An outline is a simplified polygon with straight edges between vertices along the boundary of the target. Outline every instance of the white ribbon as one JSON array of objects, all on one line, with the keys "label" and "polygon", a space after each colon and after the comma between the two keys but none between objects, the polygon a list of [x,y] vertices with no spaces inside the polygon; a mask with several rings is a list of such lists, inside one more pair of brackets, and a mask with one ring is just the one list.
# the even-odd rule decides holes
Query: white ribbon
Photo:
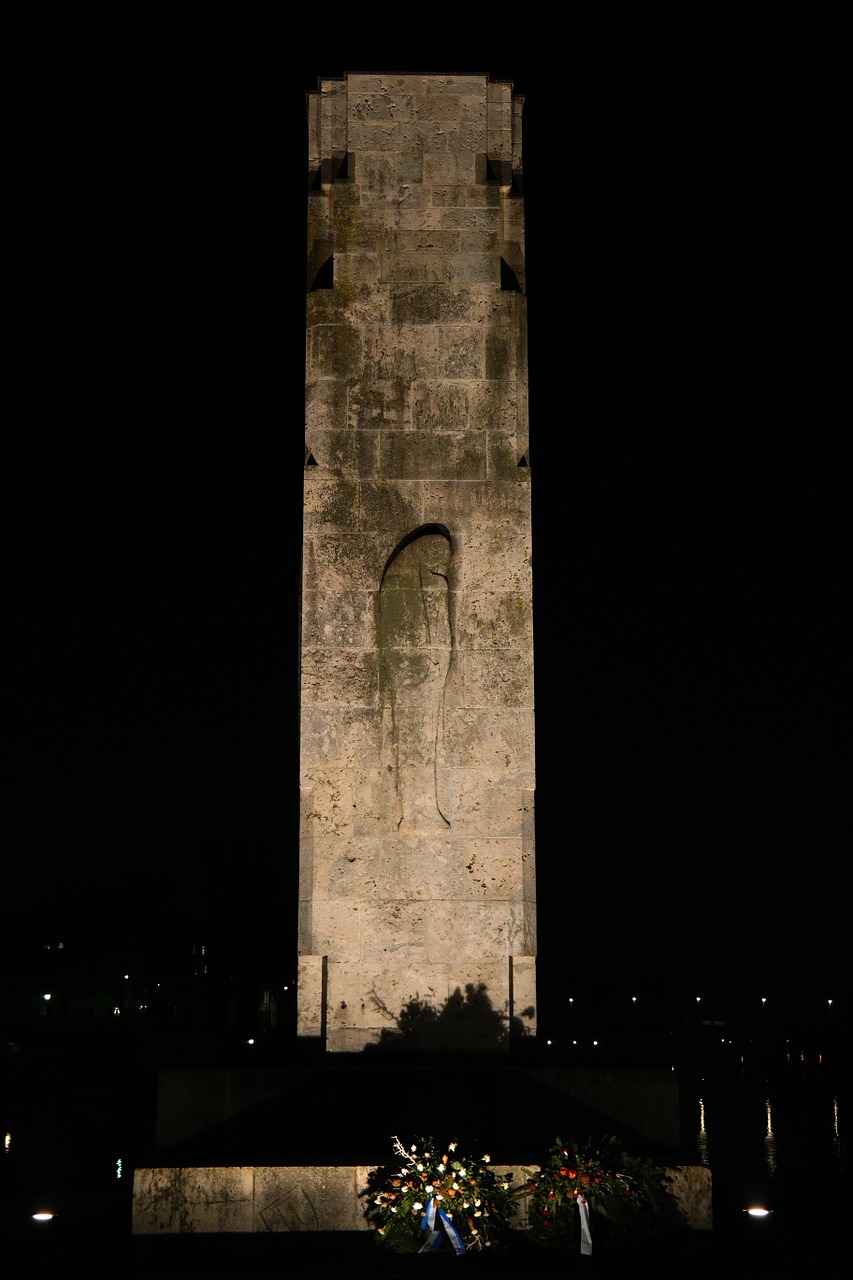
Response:
[{"label": "white ribbon", "polygon": [[456,1254],[464,1254],[466,1250],[460,1235],[445,1212],[438,1208],[435,1197],[431,1197],[428,1203],[425,1217],[422,1222],[422,1230],[428,1230],[429,1234],[426,1241],[418,1252],[425,1253],[435,1252],[441,1245],[442,1227]]},{"label": "white ribbon", "polygon": [[583,1196],[578,1196],[577,1201],[580,1217],[581,1236],[580,1251],[581,1255],[592,1255],[592,1243],[589,1216],[589,1212],[587,1202]]}]

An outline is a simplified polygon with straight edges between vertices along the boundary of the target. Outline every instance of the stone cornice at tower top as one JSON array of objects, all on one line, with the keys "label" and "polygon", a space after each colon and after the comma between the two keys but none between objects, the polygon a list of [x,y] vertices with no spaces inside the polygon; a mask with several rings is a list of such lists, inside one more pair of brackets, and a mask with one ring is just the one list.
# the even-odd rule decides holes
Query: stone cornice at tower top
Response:
[{"label": "stone cornice at tower top", "polygon": [[484,176],[498,182],[504,194],[521,193],[523,165],[521,121],[524,97],[514,94],[512,81],[492,80],[486,75],[349,73],[341,79],[319,79],[317,91],[307,93],[308,122],[309,186],[326,188],[332,183],[349,176],[358,152],[393,150],[404,153],[466,148],[482,158]]}]

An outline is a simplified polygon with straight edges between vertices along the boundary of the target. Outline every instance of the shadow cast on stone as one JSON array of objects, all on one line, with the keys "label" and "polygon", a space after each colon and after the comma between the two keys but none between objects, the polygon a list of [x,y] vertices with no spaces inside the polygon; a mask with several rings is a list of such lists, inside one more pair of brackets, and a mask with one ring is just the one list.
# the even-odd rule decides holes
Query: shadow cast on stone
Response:
[{"label": "shadow cast on stone", "polygon": [[418,998],[411,999],[399,1012],[396,1026],[383,1029],[377,1042],[365,1047],[364,1053],[409,1053],[426,1054],[493,1053],[507,1050],[512,1042],[522,1039],[528,1032],[519,1018],[511,1018],[494,1007],[487,993],[487,985],[468,983],[463,991],[459,986],[440,1008]]}]

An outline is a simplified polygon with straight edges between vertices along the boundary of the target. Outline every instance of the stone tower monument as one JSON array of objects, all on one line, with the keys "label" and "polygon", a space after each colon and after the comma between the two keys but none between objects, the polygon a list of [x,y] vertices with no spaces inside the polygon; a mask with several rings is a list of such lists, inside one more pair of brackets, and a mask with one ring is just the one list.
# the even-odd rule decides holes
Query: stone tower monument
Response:
[{"label": "stone tower monument", "polygon": [[510,84],[472,76],[351,74],[322,82],[308,95],[309,155],[306,416],[301,622],[300,855],[298,1035],[320,1038],[330,1052],[354,1052],[420,1025],[436,1049],[505,1047],[512,1035],[535,1034],[534,736],[530,457],[528,444],[527,351],[520,99]]}]

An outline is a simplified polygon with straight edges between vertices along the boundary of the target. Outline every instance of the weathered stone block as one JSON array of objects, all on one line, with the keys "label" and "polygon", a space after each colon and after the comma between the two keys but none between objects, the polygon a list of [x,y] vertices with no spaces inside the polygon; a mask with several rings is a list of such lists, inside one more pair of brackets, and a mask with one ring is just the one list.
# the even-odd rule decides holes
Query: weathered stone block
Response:
[{"label": "weathered stone block", "polygon": [[440,368],[442,377],[450,379],[478,379],[484,376],[486,338],[480,330],[466,325],[455,325],[443,328],[439,333],[440,349]]},{"label": "weathered stone block", "polygon": [[387,254],[383,260],[383,275],[389,286],[401,283],[441,283],[447,280],[449,274],[446,259],[439,250],[415,250],[410,252],[392,252]]},{"label": "weathered stone block", "polygon": [[321,476],[325,472],[341,478],[375,477],[379,458],[379,445],[375,432],[358,430],[322,430],[311,427],[308,431],[308,442]]},{"label": "weathered stone block", "polygon": [[323,986],[324,956],[307,953],[312,945],[310,919],[301,923],[297,979],[298,1001],[297,1034],[301,1037],[320,1037],[323,1031],[324,1015],[324,995]]},{"label": "weathered stone block", "polygon": [[524,518],[524,510],[529,507],[530,489],[527,483],[519,480],[495,483],[485,478],[467,477],[464,485],[441,481],[437,476],[425,481],[423,487],[423,522],[443,522],[447,527],[459,531],[463,547],[476,530],[491,529],[498,538],[507,534],[530,541],[530,529]]},{"label": "weathered stone block", "polygon": [[424,523],[422,516],[423,503],[421,482],[416,481],[394,480],[380,476],[359,481],[358,512],[359,529],[367,533],[381,535],[377,545],[384,545],[388,552],[413,529]]},{"label": "weathered stone block", "polygon": [[445,882],[446,875],[455,858],[455,843],[447,832],[427,833],[417,832],[396,833],[383,841],[381,858],[377,870],[376,891],[378,900],[393,901],[430,901]]},{"label": "weathered stone block", "polygon": [[[366,361],[372,381],[377,382],[385,379],[393,382],[400,379],[408,383],[424,378],[431,379],[439,375],[439,330],[435,325],[409,324],[391,328],[383,326],[365,326],[363,334]],[[430,250],[422,254],[396,255],[414,259],[422,255],[427,260],[431,258]],[[443,272],[434,278],[443,280]]]},{"label": "weathered stone block", "polygon": [[208,1169],[179,1168],[137,1169],[134,1174],[133,1232],[138,1235],[157,1234],[251,1232],[253,1228],[254,1172],[249,1166]]},{"label": "weathered stone block", "polygon": [[399,190],[396,159],[392,153],[400,134],[396,124],[363,126],[360,132],[356,128],[353,141],[358,145],[358,184],[361,202],[364,206],[396,200]]},{"label": "weathered stone block", "polygon": [[469,433],[450,430],[440,433],[419,431],[384,433],[380,445],[380,471],[383,476],[398,479],[424,479],[442,476],[456,480],[482,480],[486,474],[486,446],[482,439],[472,438]]},{"label": "weathered stone block", "polygon": [[351,835],[355,813],[354,786],[356,775],[355,769],[332,762],[326,765],[315,763],[303,766],[300,789],[301,803],[300,827],[303,838],[307,836],[319,837],[325,834]]},{"label": "weathered stone block", "polygon": [[359,1193],[366,1183],[366,1171],[358,1167],[316,1166],[299,1168],[259,1168],[255,1170],[254,1231],[259,1233],[274,1232],[300,1232],[361,1231],[366,1227],[362,1203],[359,1199]]},{"label": "weathered stone block", "polygon": [[451,381],[447,382],[420,382],[413,385],[412,424],[416,430],[434,433],[463,430],[469,425],[467,384]]},{"label": "weathered stone block", "polygon": [[412,325],[459,323],[472,323],[472,300],[456,289],[440,284],[399,286],[394,289],[391,300],[391,317],[394,323],[402,325]]},{"label": "weathered stone block", "polygon": [[424,181],[435,186],[467,185],[476,181],[476,157],[474,151],[462,150],[446,151],[447,139],[443,131],[437,130],[432,136],[435,144],[434,149],[428,151],[424,158]]},{"label": "weathered stone block", "polygon": [[509,901],[521,896],[518,869],[521,853],[517,820],[516,829],[511,835],[497,838],[476,837],[461,838],[455,828],[452,852],[440,880],[442,895],[460,902],[468,900],[485,901]]},{"label": "weathered stone block", "polygon": [[[413,187],[404,190],[395,218],[396,226],[402,230],[417,230],[424,231],[453,229],[453,224],[446,210],[424,202],[424,194],[429,188]],[[406,291],[408,286],[401,286],[391,292],[391,300],[399,290]],[[438,286],[414,286],[412,287],[432,288]],[[404,323],[408,321],[401,317]]]},{"label": "weathered stone block", "polygon": [[362,931],[360,957],[367,963],[380,962],[380,969],[398,965],[416,966],[427,959],[428,912],[424,903],[398,901],[385,903],[364,903],[361,913]]},{"label": "weathered stone block", "polygon": [[379,879],[384,869],[381,849],[375,840],[369,837],[352,837],[346,838],[319,838],[314,840],[312,858],[312,892],[316,899],[344,899],[350,902],[370,900],[376,893]]},{"label": "weathered stone block", "polygon": [[516,355],[516,335],[494,330],[487,336],[485,354],[485,366],[486,378],[493,381],[509,381],[517,378],[518,362]]},{"label": "weathered stone block", "polygon": [[712,1195],[712,1174],[709,1168],[702,1166],[689,1166],[679,1165],[670,1167],[665,1172],[665,1186],[677,1209],[689,1227],[699,1230],[710,1230],[713,1226]]},{"label": "weathered stone block", "polygon": [[485,960],[494,960],[511,955],[525,952],[525,925],[522,905],[512,902],[490,903],[454,902],[439,900],[432,903],[426,923],[428,954],[431,961],[448,958],[447,947],[450,938],[453,944],[452,962],[469,966]]},{"label": "weathered stone block", "polygon": [[361,917],[363,906],[358,900],[326,899],[314,898],[311,935],[311,953],[327,956],[333,955],[339,960],[360,960]]},{"label": "weathered stone block", "polygon": [[374,646],[375,640],[374,622],[375,604],[375,593],[365,590],[335,593],[308,589],[303,594],[303,641],[307,649],[324,646],[359,650]]},{"label": "weathered stone block", "polygon": [[468,286],[483,282],[491,282],[497,285],[500,277],[500,268],[495,254],[486,251],[468,252],[461,251],[448,259],[448,279],[453,283],[460,286]]},{"label": "weathered stone block", "polygon": [[324,326],[340,326],[351,327],[349,311],[349,299],[345,300],[341,292],[331,289],[320,289],[308,293],[306,301],[306,322],[308,332]]},{"label": "weathered stone block", "polygon": [[475,255],[480,259],[484,259],[487,265],[487,269],[478,268],[478,275],[468,271],[464,278],[472,282],[478,280],[489,282],[495,280],[495,259],[500,255],[500,242],[498,230],[485,231],[473,225],[469,227],[461,227],[459,233],[459,254],[451,259],[451,279],[457,278],[458,264]]},{"label": "weathered stone block", "polygon": [[[383,835],[387,827],[386,775],[375,762],[375,755],[369,754],[354,764],[341,763],[329,753],[329,757],[303,766],[300,789],[300,841],[331,834],[343,837],[366,835],[375,832]],[[330,714],[330,708],[325,708],[323,713]]]},{"label": "weathered stone block", "polygon": [[[529,442],[525,436],[520,435],[513,439],[508,437],[491,434],[488,445],[488,458],[489,474],[496,479],[511,479],[515,476],[526,477],[530,476]],[[527,467],[522,468],[522,458]]]},{"label": "weathered stone block", "polygon": [[528,650],[532,655],[533,633],[532,605],[529,597],[520,591],[498,591],[481,593],[466,590],[460,598],[458,620],[460,646],[470,650],[490,649],[505,649]]},{"label": "weathered stone block", "polygon": [[356,481],[320,473],[318,469],[308,468],[303,488],[304,527],[312,532],[333,534],[358,528],[358,508],[359,490]]},{"label": "weathered stone block", "polygon": [[467,187],[458,183],[449,183],[447,184],[431,184],[429,188],[431,192],[432,204],[437,207],[462,207],[467,203],[466,196]]},{"label": "weathered stone block", "polygon": [[376,235],[365,235],[363,244],[356,244],[348,251],[336,250],[334,261],[335,290],[348,297],[348,315],[351,320],[360,324],[388,322],[389,304],[382,286],[383,254],[378,247]]},{"label": "weathered stone block", "polygon": [[431,86],[431,91],[425,94],[415,95],[412,100],[413,111],[416,119],[424,119],[455,133],[458,129],[462,116],[462,105],[458,93],[435,92]]},{"label": "weathered stone block", "polygon": [[360,373],[363,359],[361,335],[353,325],[336,324],[320,324],[309,327],[307,338],[308,355],[308,366],[320,376],[341,378],[354,377]]},{"label": "weathered stone block", "polygon": [[507,778],[496,770],[456,768],[450,771],[448,780],[451,826],[455,837],[478,835],[517,836],[522,828],[522,791],[524,783],[531,781],[532,769],[513,778]]},{"label": "weathered stone block", "polygon": [[377,430],[388,427],[400,429],[412,426],[411,384],[403,378],[387,379],[373,378],[369,381],[356,383],[350,386],[347,409],[347,422],[352,429]]},{"label": "weathered stone block", "polygon": [[420,228],[414,229],[396,228],[389,233],[388,249],[391,254],[406,254],[423,251],[438,252],[444,258],[460,249],[460,233],[453,229],[434,229]]},{"label": "weathered stone block", "polygon": [[306,420],[311,430],[338,430],[347,426],[347,384],[338,378],[323,378],[310,381],[306,387]]},{"label": "weathered stone block", "polygon": [[[400,150],[401,154],[416,153],[423,158],[426,153],[436,151],[445,151],[447,146],[447,135],[440,125],[432,121],[417,119],[411,117],[401,121],[399,128]],[[432,189],[421,167],[421,181],[428,192]]]},{"label": "weathered stone block", "polygon": [[456,587],[458,592],[465,592],[466,600],[456,602],[467,608],[467,598],[476,601],[492,595],[517,594],[529,600],[532,592],[532,539],[514,535],[510,528],[495,528],[493,524],[475,522],[459,533],[459,549],[456,566]]},{"label": "weathered stone block", "polygon": [[[433,969],[422,961],[410,968],[400,956],[392,967],[380,967],[365,981],[368,971],[362,966],[337,965],[332,973],[330,996],[330,1018],[336,1031],[373,1029],[375,1040],[383,1033],[392,1033],[399,1030],[402,1012],[412,1002],[436,1008],[441,1006],[446,998],[447,984],[444,968]],[[334,996],[341,992],[350,994],[343,1004]]]},{"label": "weathered stone block", "polygon": [[510,774],[520,773],[529,768],[533,757],[533,709],[514,708],[468,708],[456,710],[444,728],[444,758],[449,767],[503,768]]},{"label": "weathered stone block", "polygon": [[337,649],[326,646],[315,648],[304,647],[302,654],[302,697],[304,705],[317,706],[336,704],[348,707],[376,705],[378,696],[378,674],[376,653],[372,650],[367,652],[348,649]]},{"label": "weathered stone block", "polygon": [[380,535],[367,532],[333,535],[321,535],[313,532],[306,535],[303,554],[303,588],[331,592],[359,589],[372,590],[378,586],[388,553],[387,540]]}]

